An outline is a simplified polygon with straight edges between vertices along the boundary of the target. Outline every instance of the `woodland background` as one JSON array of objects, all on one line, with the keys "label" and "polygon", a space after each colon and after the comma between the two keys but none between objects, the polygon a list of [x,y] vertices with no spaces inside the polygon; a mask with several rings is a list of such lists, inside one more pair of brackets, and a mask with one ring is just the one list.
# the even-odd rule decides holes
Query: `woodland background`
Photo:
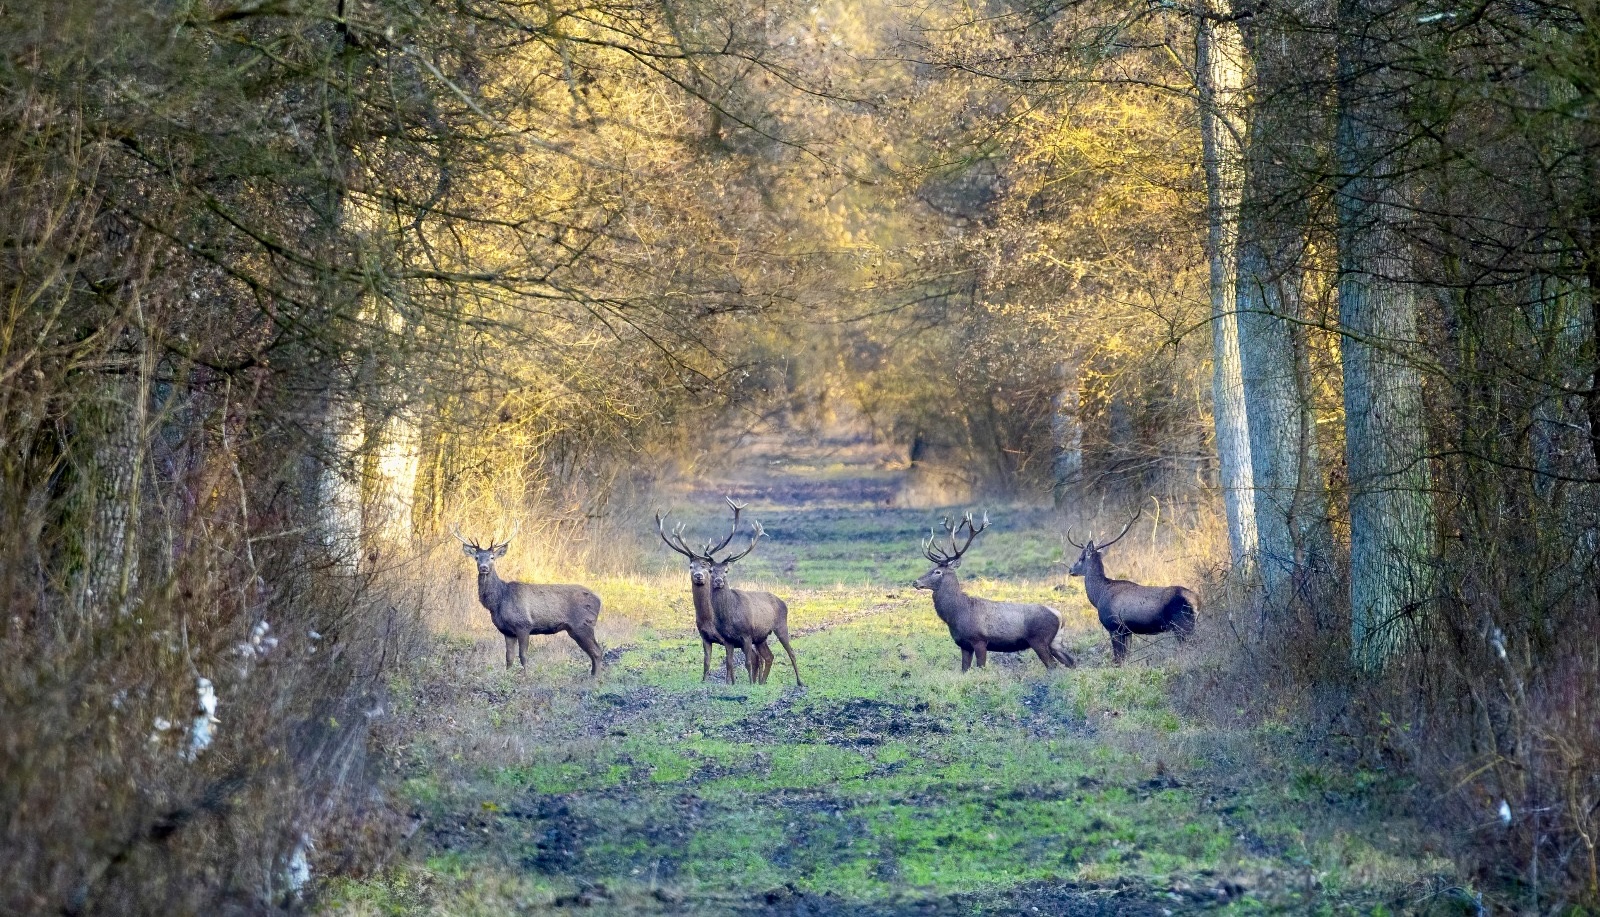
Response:
[{"label": "woodland background", "polygon": [[1287,697],[1306,736],[1355,735],[1363,754],[1416,778],[1418,806],[1476,880],[1538,910],[1600,900],[1600,576],[1600,4],[1278,0],[1232,7],[1164,2],[798,3],[730,0],[150,3],[17,0],[0,8],[0,580],[6,612],[0,623],[0,910],[248,912],[292,903],[309,842],[358,858],[372,798],[365,740],[388,673],[426,640],[427,557],[452,523],[523,528],[546,571],[571,576],[626,567],[660,481],[687,478],[761,423],[805,431],[848,422],[903,450],[927,485],[906,501],[1043,500],[1118,513],[1150,498],[1226,518],[1229,539],[1209,601],[1238,636],[1235,704]]}]

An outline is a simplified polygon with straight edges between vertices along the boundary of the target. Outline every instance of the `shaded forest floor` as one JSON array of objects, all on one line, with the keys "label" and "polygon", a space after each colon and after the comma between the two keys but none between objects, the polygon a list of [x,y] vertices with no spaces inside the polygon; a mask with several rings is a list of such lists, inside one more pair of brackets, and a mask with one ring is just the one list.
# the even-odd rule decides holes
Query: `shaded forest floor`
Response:
[{"label": "shaded forest floor", "polygon": [[926,568],[916,542],[937,512],[892,508],[898,473],[870,450],[823,450],[774,456],[682,498],[693,532],[721,531],[720,488],[738,492],[773,536],[743,568],[743,584],[772,589],[787,598],[805,689],[781,654],[767,685],[704,683],[685,574],[663,558],[660,574],[599,581],[610,669],[594,683],[567,638],[545,638],[526,673],[500,669],[501,642],[484,620],[469,633],[439,636],[437,654],[397,680],[386,742],[398,802],[416,830],[382,871],[324,886],[319,909],[330,914],[456,914],[553,913],[810,915],[1288,913],[1471,913],[1444,860],[1396,809],[1402,789],[1388,776],[1337,762],[1280,723],[1227,723],[1197,702],[1226,648],[1219,621],[1202,619],[1202,638],[1181,649],[1163,640],[1137,644],[1133,663],[1116,669],[1079,583],[1064,578],[1057,517],[1043,509],[995,508],[994,524],[962,568],[973,593],[1046,602],[1064,611],[1080,667],[1047,673],[1035,659],[997,653],[986,672],[959,673],[959,654],[925,596],[904,585]]}]

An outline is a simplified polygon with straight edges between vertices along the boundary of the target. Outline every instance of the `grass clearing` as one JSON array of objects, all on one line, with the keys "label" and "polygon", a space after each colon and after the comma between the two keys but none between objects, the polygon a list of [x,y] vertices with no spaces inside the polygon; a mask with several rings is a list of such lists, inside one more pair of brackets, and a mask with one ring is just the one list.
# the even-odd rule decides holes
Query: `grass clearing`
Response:
[{"label": "grass clearing", "polygon": [[[1031,656],[995,654],[987,670],[959,673],[959,654],[925,595],[904,585],[926,568],[915,543],[928,513],[801,506],[761,514],[777,538],[752,557],[742,582],[785,595],[806,688],[798,690],[781,651],[767,685],[704,683],[685,576],[677,567],[593,584],[606,605],[601,634],[612,664],[594,683],[564,637],[540,640],[526,673],[500,670],[499,641],[482,615],[465,631],[440,637],[437,654],[396,683],[390,759],[395,796],[421,825],[397,860],[377,875],[327,884],[319,906],[324,914],[493,914],[587,908],[593,913],[1012,913],[1315,912],[1415,910],[1420,893],[1449,872],[1449,863],[1424,851],[1406,822],[1388,815],[1386,776],[1315,764],[1282,727],[1231,732],[1184,718],[1171,701],[1172,679],[1205,666],[1216,647],[1160,648],[1124,668],[1110,668],[1105,638],[1078,585],[1059,576],[1059,538],[1039,510],[1003,514],[963,571],[975,594],[1049,603],[1063,612],[1080,668],[1047,672]],[[690,523],[709,535],[715,518]]]}]

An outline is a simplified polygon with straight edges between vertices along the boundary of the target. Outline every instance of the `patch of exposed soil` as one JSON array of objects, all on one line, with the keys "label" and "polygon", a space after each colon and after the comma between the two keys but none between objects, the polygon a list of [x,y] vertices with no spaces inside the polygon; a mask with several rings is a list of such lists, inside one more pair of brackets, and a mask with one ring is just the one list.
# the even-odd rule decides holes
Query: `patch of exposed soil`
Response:
[{"label": "patch of exposed soil", "polygon": [[1137,917],[1190,912],[1200,909],[1192,900],[1142,886],[1101,887],[1070,882],[1060,883],[1040,882],[991,891],[919,899],[908,898],[888,903],[865,903],[830,894],[813,895],[787,886],[767,891],[737,913],[792,917],[941,917],[945,915],[1061,915],[1065,917]]},{"label": "patch of exposed soil", "polygon": [[855,698],[835,703],[796,704],[796,696],[790,695],[782,702],[734,723],[723,737],[735,741],[770,743],[820,742],[845,747],[872,747],[890,740],[928,734],[943,734],[950,728],[931,711],[927,702],[919,701],[905,705],[865,698]]}]

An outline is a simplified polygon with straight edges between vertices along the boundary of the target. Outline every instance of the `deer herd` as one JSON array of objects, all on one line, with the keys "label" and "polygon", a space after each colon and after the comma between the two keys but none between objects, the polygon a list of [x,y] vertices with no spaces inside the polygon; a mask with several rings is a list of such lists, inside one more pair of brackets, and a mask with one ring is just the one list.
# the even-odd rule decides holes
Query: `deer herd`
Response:
[{"label": "deer herd", "polygon": [[[729,567],[752,553],[765,532],[760,523],[752,520],[743,550],[727,550],[739,535],[743,505],[725,497],[733,516],[729,532],[718,544],[709,539],[698,549],[691,547],[683,523],[668,531],[663,515],[655,515],[660,540],[687,560],[696,625],[703,649],[702,681],[710,679],[713,646],[725,647],[723,666],[729,684],[735,681],[734,651],[741,651],[750,683],[766,683],[775,657],[767,642],[775,635],[788,657],[797,685],[804,685],[788,630],[786,602],[771,593],[732,588]],[[1046,668],[1076,666],[1066,646],[1061,613],[1048,605],[993,601],[965,593],[955,569],[989,523],[987,515],[976,524],[969,512],[960,522],[944,519],[945,546],[935,531],[922,543],[923,554],[934,566],[911,585],[931,593],[934,609],[962,653],[961,671],[986,665],[988,652],[1034,652]],[[528,636],[566,632],[591,660],[591,677],[599,674],[605,655],[594,634],[602,602],[593,591],[578,585],[507,582],[496,573],[493,562],[504,555],[514,535],[484,547],[464,537],[456,527],[452,532],[478,567],[478,598],[505,639],[507,669],[511,667],[513,646],[524,669]],[[1123,664],[1133,634],[1152,635],[1173,632],[1181,643],[1194,632],[1199,597],[1185,586],[1147,586],[1106,577],[1103,553],[1124,538],[1139,517],[1137,513],[1114,539],[1098,544],[1093,538],[1081,545],[1067,538],[1080,552],[1068,575],[1084,577],[1086,594],[1111,640],[1114,663]]]}]

